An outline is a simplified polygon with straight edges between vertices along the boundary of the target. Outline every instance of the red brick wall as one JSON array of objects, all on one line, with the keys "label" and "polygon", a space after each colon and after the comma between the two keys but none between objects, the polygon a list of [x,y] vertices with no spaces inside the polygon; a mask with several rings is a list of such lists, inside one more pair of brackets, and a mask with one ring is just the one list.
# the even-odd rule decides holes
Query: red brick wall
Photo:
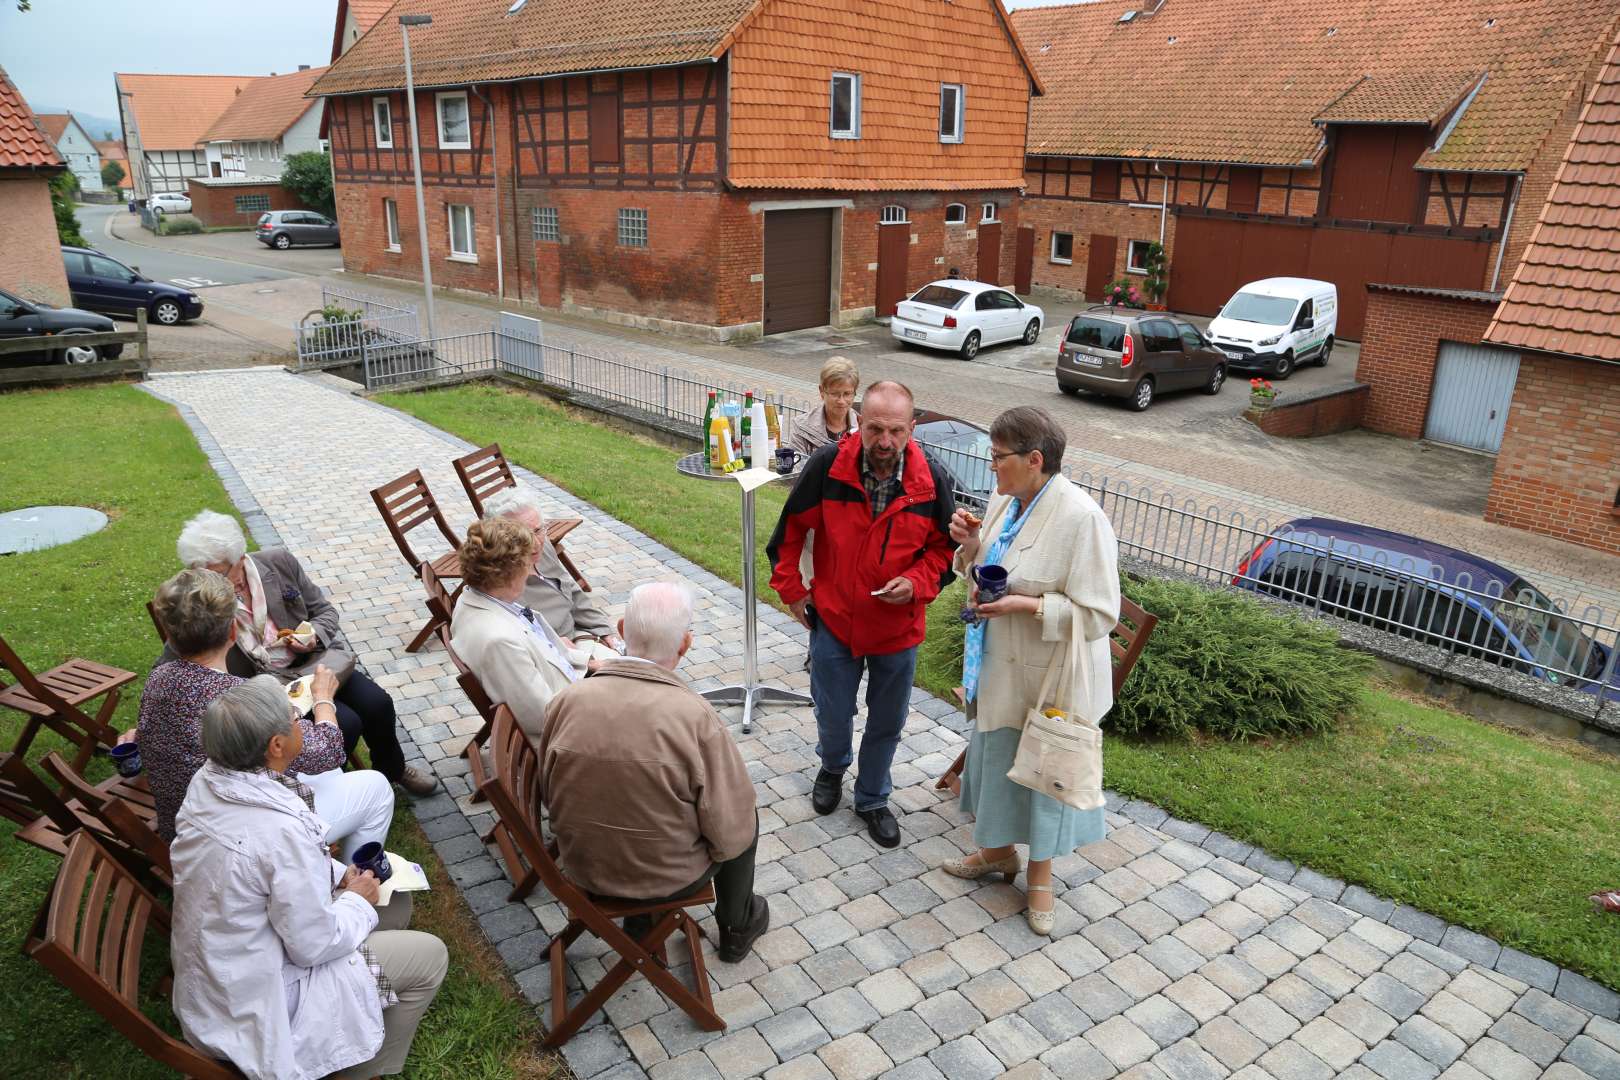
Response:
[{"label": "red brick wall", "polygon": [[1366,385],[1349,388],[1334,394],[1299,402],[1288,402],[1285,390],[1271,409],[1254,413],[1254,422],[1266,433],[1277,437],[1308,438],[1337,433],[1361,426],[1369,391]]},{"label": "red brick wall", "polygon": [[[1113,278],[1125,276],[1130,240],[1158,241],[1161,215],[1157,209],[1134,209],[1123,203],[1026,198],[1020,208],[1021,223],[1035,229],[1033,283],[1080,293],[1084,290],[1091,235],[1116,235],[1118,242]],[[1073,260],[1069,265],[1051,262],[1051,236],[1054,231],[1071,233],[1073,237]],[[1174,245],[1176,217],[1172,211],[1165,222],[1165,248],[1172,278],[1175,266]],[[1011,230],[1004,232],[1004,238],[1011,238]]]},{"label": "red brick wall", "polygon": [[[348,184],[340,180],[336,190],[337,216],[342,226],[344,266],[350,271],[419,281],[421,264],[414,190],[411,184]],[[433,279],[436,286],[490,294],[496,293],[494,226],[494,192],[487,188],[441,188],[424,186],[424,201]],[[447,207],[453,203],[473,206],[476,263],[449,259],[449,228]],[[401,251],[388,252],[383,199],[394,198],[398,212]],[[510,223],[503,226],[510,238]],[[502,208],[509,217],[509,205]]]},{"label": "red brick wall", "polygon": [[1620,492],[1620,367],[1569,358],[1522,354],[1513,400],[1486,507],[1486,519],[1620,555],[1620,513],[1615,508]]},{"label": "red brick wall", "polygon": [[1444,340],[1478,345],[1496,307],[1492,302],[1435,298],[1375,289],[1368,291],[1368,302],[1356,379],[1371,386],[1363,424],[1368,429],[1414,439],[1422,437],[1433,384],[1439,343]]},{"label": "red brick wall", "polygon": [[193,180],[188,182],[188,192],[192,202],[192,214],[208,227],[254,225],[262,211],[238,212],[235,208],[235,197],[245,195],[266,195],[269,199],[268,210],[301,210],[310,209],[292,193],[276,182],[250,185],[207,186]]},{"label": "red brick wall", "polygon": [[23,178],[0,178],[0,284],[22,298],[66,306],[70,300],[50,196],[47,177],[30,175]]}]

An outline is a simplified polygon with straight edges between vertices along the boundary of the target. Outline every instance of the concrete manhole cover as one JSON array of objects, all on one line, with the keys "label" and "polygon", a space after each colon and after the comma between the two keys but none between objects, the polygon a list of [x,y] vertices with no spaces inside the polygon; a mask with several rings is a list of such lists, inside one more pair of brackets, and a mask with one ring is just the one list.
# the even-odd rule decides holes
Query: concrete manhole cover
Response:
[{"label": "concrete manhole cover", "polygon": [[68,543],[101,530],[109,522],[106,515],[94,509],[68,506],[36,506],[0,514],[0,555],[40,550]]}]

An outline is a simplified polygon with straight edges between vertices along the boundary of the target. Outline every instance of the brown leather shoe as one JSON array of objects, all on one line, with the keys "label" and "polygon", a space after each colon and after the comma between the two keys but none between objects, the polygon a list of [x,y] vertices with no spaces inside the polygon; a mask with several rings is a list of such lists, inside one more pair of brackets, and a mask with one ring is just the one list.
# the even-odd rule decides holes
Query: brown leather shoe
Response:
[{"label": "brown leather shoe", "polygon": [[397,783],[410,794],[417,797],[422,797],[432,794],[439,786],[438,778],[429,773],[425,773],[411,766],[406,766]]}]

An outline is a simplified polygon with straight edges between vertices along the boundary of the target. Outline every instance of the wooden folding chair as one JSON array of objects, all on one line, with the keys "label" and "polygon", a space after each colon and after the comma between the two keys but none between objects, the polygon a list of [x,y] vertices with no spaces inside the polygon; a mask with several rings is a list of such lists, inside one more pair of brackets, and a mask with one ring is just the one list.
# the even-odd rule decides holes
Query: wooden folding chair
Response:
[{"label": "wooden folding chair", "polygon": [[167,645],[168,635],[158,616],[154,601],[147,601],[145,605],[147,612],[161,643]]},{"label": "wooden folding chair", "polygon": [[61,794],[52,790],[21,757],[9,754],[0,755],[0,812],[20,824],[14,838],[58,857],[65,856],[71,837],[83,828],[93,832],[132,868],[142,873],[151,871],[165,886],[172,881],[167,848],[150,825],[156,813],[144,784],[137,790],[116,775],[100,785],[90,785],[53,752],[40,764],[65,785]]},{"label": "wooden folding chair", "polygon": [[[714,1009],[701,943],[702,931],[686,909],[715,902],[712,882],[691,896],[676,901],[656,903],[594,899],[568,879],[556,861],[555,845],[548,847],[538,833],[543,812],[539,757],[509,709],[504,704],[497,708],[492,732],[493,762],[487,792],[499,820],[501,849],[511,867],[525,865],[524,879],[538,878],[569,913],[569,923],[551,939],[547,954],[552,976],[552,1018],[544,1046],[560,1047],[590,1019],[633,974],[640,973],[707,1032],[725,1030],[725,1022]],[[588,929],[618,954],[618,962],[570,1010],[566,990],[566,947]],[[695,990],[682,984],[669,969],[665,942],[677,929],[684,934]],[[638,940],[629,936],[616,920],[638,915],[652,916],[652,929]]]},{"label": "wooden folding chair", "polygon": [[52,751],[41,760],[41,767],[61,785],[63,794],[71,798],[70,807],[97,820],[105,833],[147,864],[165,884],[172,884],[173,874],[169,846],[154,830],[155,808],[124,798],[116,785],[93,785]]},{"label": "wooden folding chair", "polygon": [[242,1074],[225,1062],[214,1060],[166,1032],[140,1010],[142,954],[148,929],[160,935],[166,955],[171,924],[168,910],[104,844],[87,831],[75,832],[51,890],[24,945],[24,951],[147,1056],[186,1077],[202,1080],[240,1080]]},{"label": "wooden folding chair", "polygon": [[460,596],[461,585],[453,592],[446,590],[440,575],[432,564],[424,562],[419,567],[419,577],[423,585],[425,596],[424,600],[429,612],[429,620],[406,647],[406,651],[414,653],[423,647],[434,634],[451,624],[456,599]]},{"label": "wooden folding chair", "polygon": [[495,705],[482,686],[481,682],[454,650],[449,633],[441,627],[440,640],[457,671],[457,680],[468,700],[484,721],[479,731],[471,737],[461,753],[468,761],[473,792],[471,802],[486,801],[487,796],[482,789],[486,781],[486,769],[481,750],[490,737],[495,713]]},{"label": "wooden folding chair", "polygon": [[[77,746],[74,768],[82,770],[98,744],[112,746],[119,734],[107,723],[117,706],[122,687],[137,678],[135,673],[75,657],[37,676],[0,636],[0,663],[17,681],[0,692],[0,705],[23,713],[28,718],[11,752],[24,757],[42,726],[50,729]],[[94,717],[79,708],[97,698],[104,698]]]},{"label": "wooden folding chair", "polygon": [[[453,466],[478,517],[484,517],[484,500],[495,491],[516,486],[517,481],[498,443],[494,443],[454,460]],[[578,518],[557,518],[547,517],[545,523],[547,535],[557,553],[559,560],[584,591],[591,592],[591,586],[565,552],[561,540],[583,522]]]},{"label": "wooden folding chair", "polygon": [[[1120,618],[1110,634],[1113,694],[1117,698],[1146,645],[1158,618],[1122,595]],[[965,765],[965,748],[936,783],[935,789],[960,793],[960,777]],[[958,686],[953,691],[960,705],[965,703],[965,690]]]},{"label": "wooden folding chair", "polygon": [[[460,579],[461,575],[458,550],[461,542],[451,529],[419,470],[413,471],[374,490],[370,493],[389,531],[408,566],[420,577],[424,565],[429,566],[438,578]],[[420,558],[411,546],[408,533],[430,520],[450,547],[449,551],[430,561]],[[430,613],[430,622],[407,646],[407,652],[416,652],[430,638],[435,627]]]},{"label": "wooden folding chair", "polygon": [[41,821],[54,829],[61,842],[54,847],[45,847],[59,855],[66,851],[65,837],[78,829],[81,823],[64,801],[41,780],[20,754],[0,753],[0,814],[26,829]]}]

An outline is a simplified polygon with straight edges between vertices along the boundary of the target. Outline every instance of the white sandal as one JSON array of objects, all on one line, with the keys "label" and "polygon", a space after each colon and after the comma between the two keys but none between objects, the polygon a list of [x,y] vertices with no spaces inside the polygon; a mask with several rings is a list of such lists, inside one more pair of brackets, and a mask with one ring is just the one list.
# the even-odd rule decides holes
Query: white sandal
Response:
[{"label": "white sandal", "polygon": [[948,875],[969,880],[974,880],[997,873],[1001,873],[1009,884],[1016,878],[1021,869],[1019,857],[1016,852],[996,862],[969,862],[967,858],[954,858],[944,861],[942,868]]},{"label": "white sandal", "polygon": [[[1026,906],[1025,914],[1029,927],[1034,933],[1045,936],[1050,936],[1053,931],[1055,920],[1055,894],[1054,897],[1054,910],[1044,911],[1038,911]],[[1031,884],[1026,886],[1026,894],[1041,892],[1049,894],[1054,894],[1053,886],[1049,884],[1043,885]]]}]

